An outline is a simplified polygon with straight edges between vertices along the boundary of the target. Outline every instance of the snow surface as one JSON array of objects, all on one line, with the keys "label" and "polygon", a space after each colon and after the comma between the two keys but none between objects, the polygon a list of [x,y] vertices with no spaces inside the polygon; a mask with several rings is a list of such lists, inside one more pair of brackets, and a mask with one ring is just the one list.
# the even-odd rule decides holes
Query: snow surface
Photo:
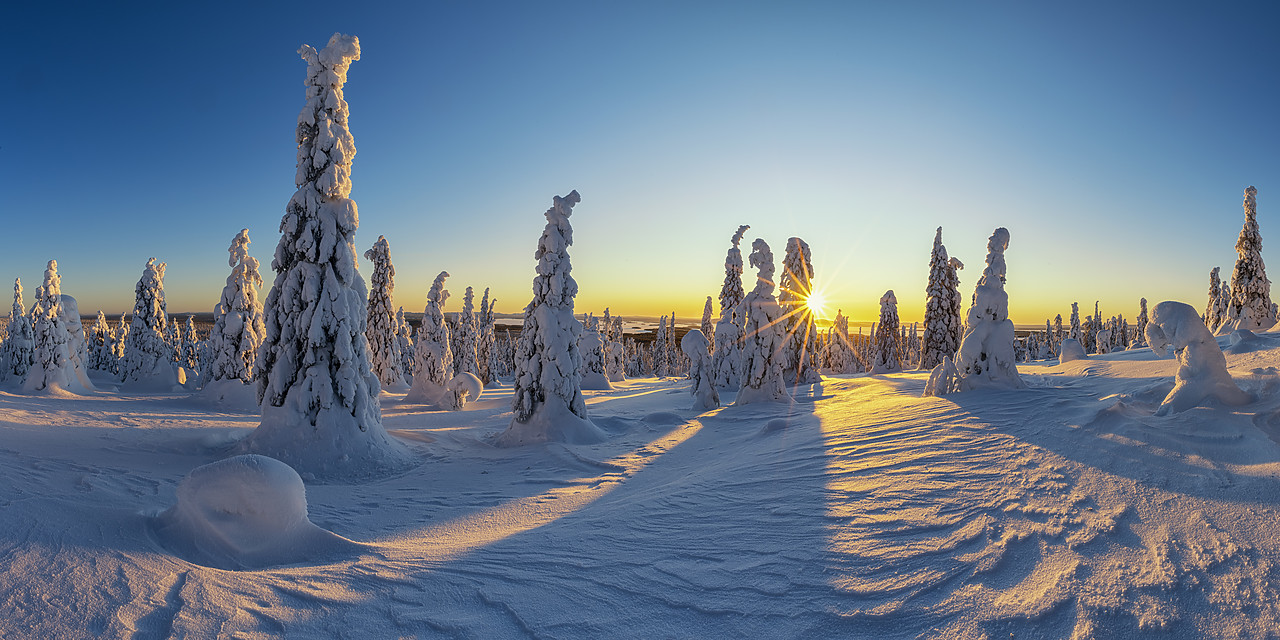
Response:
[{"label": "snow surface", "polygon": [[1261,349],[1225,357],[1235,381],[1258,400],[1241,408],[1210,404],[1167,416],[1154,416],[1180,365],[1142,348],[1072,362],[1021,364],[1028,388],[919,398],[927,373],[837,375],[795,390],[795,403],[731,404],[705,414],[689,409],[688,381],[628,379],[614,391],[585,393],[592,419],[609,435],[604,442],[499,449],[486,440],[511,422],[511,389],[490,390],[466,412],[430,411],[385,393],[383,424],[424,463],[362,484],[305,484],[310,522],[350,541],[326,556],[230,572],[193,561],[155,530],[153,514],[177,504],[180,484],[198,467],[227,458],[235,441],[258,425],[256,413],[198,408],[180,394],[101,393],[91,396],[25,396],[0,386],[0,638],[138,637],[975,638],[1269,638],[1280,634],[1280,333],[1258,333]]}]

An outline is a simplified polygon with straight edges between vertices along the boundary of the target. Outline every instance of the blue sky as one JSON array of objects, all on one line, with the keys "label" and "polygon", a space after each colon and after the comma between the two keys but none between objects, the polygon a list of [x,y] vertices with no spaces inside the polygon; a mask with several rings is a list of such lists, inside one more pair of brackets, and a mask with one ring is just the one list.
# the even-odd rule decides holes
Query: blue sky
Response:
[{"label": "blue sky", "polygon": [[267,282],[280,216],[294,188],[294,125],[303,101],[300,43],[322,46],[335,30],[359,36],[363,48],[346,88],[356,146],[352,196],[361,207],[360,252],[386,234],[397,268],[396,303],[419,312],[431,279],[448,269],[455,311],[466,286],[492,287],[502,312],[516,312],[528,301],[536,243],[551,196],[579,189],[573,253],[579,309],[641,315],[699,315],[706,295],[718,295],[729,237],[740,223],[770,243],[779,262],[789,236],[806,238],[813,250],[817,279],[834,306],[869,321],[884,290],[895,289],[904,321],[920,317],[933,230],[941,224],[949,251],[969,265],[960,275],[966,299],[981,270],[987,237],[997,225],[1011,229],[1008,291],[1014,320],[1030,324],[1100,299],[1104,314],[1136,315],[1138,297],[1203,305],[1210,267],[1232,268],[1243,188],[1256,184],[1266,258],[1279,268],[1279,200],[1275,15],[1262,8],[1115,3],[696,3],[424,2],[362,6],[332,3],[141,3],[6,3],[0,13],[11,34],[0,113],[0,158],[8,248],[0,254],[0,278],[22,277],[28,306],[49,257],[60,261],[64,291],[78,298],[83,313],[126,311],[148,256],[168,262],[166,285],[170,312],[211,311],[227,273],[226,247],[238,229],[248,227]]}]

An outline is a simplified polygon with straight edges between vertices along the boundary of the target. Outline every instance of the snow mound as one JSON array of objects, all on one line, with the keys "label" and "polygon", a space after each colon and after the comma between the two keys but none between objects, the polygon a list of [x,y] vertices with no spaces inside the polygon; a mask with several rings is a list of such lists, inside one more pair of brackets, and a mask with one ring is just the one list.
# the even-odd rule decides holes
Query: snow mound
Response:
[{"label": "snow mound", "polygon": [[258,413],[260,409],[254,384],[244,382],[238,378],[228,378],[208,382],[203,389],[188,398],[194,404],[216,409],[247,413]]},{"label": "snow mound", "polygon": [[501,447],[516,447],[531,444],[550,442],[560,442],[572,444],[590,444],[604,441],[606,437],[603,431],[589,420],[581,417],[571,411],[563,399],[555,395],[548,395],[544,402],[536,405],[533,412],[525,422],[513,421],[510,427],[495,438],[494,445]]},{"label": "snow mound", "polygon": [[1229,405],[1242,405],[1253,401],[1252,397],[1238,387],[1228,372],[1223,352],[1195,309],[1183,302],[1165,301],[1156,305],[1145,331],[1147,340],[1153,352],[1162,357],[1168,348],[1172,348],[1179,365],[1175,378],[1175,385],[1159,406],[1157,415],[1181,412],[1196,406],[1211,397]]},{"label": "snow mound", "polygon": [[1240,329],[1230,333],[1230,345],[1225,351],[1232,354],[1241,354],[1253,352],[1269,348],[1270,346],[1267,340],[1248,329]]},{"label": "snow mound", "polygon": [[304,485],[297,472],[283,462],[265,456],[250,454],[233,457],[195,468],[178,486],[176,503],[156,518],[156,531],[167,545],[192,562],[224,569],[252,569],[318,560],[342,551],[355,549],[359,545],[310,523]]},{"label": "snow mound", "polygon": [[481,396],[484,386],[478,376],[468,372],[463,372],[450,379],[447,385],[448,389],[453,392],[457,409],[462,409],[467,403],[475,401]]},{"label": "snow mound", "polygon": [[1088,358],[1083,347],[1079,341],[1073,338],[1066,338],[1059,344],[1059,362],[1064,363],[1076,360],[1082,360]]}]

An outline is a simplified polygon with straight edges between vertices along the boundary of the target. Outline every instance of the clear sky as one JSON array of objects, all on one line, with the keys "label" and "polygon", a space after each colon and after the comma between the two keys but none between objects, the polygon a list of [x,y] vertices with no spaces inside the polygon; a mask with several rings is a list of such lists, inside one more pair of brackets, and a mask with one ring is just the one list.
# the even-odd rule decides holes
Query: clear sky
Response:
[{"label": "clear sky", "polygon": [[1266,260],[1280,270],[1280,182],[1276,15],[1264,6],[1155,3],[645,2],[440,2],[366,3],[7,2],[0,6],[7,42],[0,97],[0,217],[5,222],[0,278],[22,277],[28,306],[48,258],[59,260],[64,292],[78,297],[82,313],[126,311],[148,256],[167,262],[166,290],[170,312],[211,311],[228,271],[226,249],[238,229],[248,227],[267,282],[280,218],[294,188],[294,126],[303,102],[304,63],[294,51],[304,42],[321,48],[334,31],[357,35],[363,48],[345,87],[356,145],[352,196],[360,207],[359,251],[386,234],[397,269],[396,303],[419,312],[434,274],[447,269],[454,311],[466,286],[492,287],[500,312],[518,312],[529,299],[536,245],[552,196],[578,189],[573,256],[578,311],[699,316],[706,296],[718,296],[729,238],[740,223],[770,243],[778,262],[791,235],[810,243],[819,287],[854,320],[873,320],[883,291],[895,289],[903,321],[920,320],[933,230],[941,224],[948,250],[967,264],[960,285],[967,300],[983,265],[986,239],[997,225],[1011,230],[1007,283],[1013,320],[1032,324],[1100,299],[1103,313],[1136,316],[1138,297],[1204,304],[1210,268],[1232,269],[1244,187],[1256,184]]}]

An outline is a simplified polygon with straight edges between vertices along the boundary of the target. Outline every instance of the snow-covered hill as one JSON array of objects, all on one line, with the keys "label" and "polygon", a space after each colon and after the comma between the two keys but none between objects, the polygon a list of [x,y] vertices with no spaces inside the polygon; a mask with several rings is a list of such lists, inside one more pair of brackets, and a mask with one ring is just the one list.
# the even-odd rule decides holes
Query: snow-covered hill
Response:
[{"label": "snow-covered hill", "polygon": [[209,408],[179,395],[24,396],[10,387],[0,400],[0,637],[480,637],[617,638],[820,637],[1275,637],[1280,631],[1280,374],[1280,334],[1265,333],[1226,359],[1238,384],[1259,399],[1242,407],[1207,406],[1168,416],[1152,415],[1173,382],[1175,363],[1144,350],[1019,367],[1028,389],[920,397],[928,373],[836,376],[798,390],[795,404],[755,404],[696,414],[686,381],[635,379],[606,392],[586,392],[590,417],[610,436],[602,444],[494,448],[487,440],[510,424],[510,388],[489,391],[463,412],[428,411],[383,393],[383,424],[422,460],[411,471],[365,484],[306,484],[309,521],[346,541],[295,550],[289,564],[236,572],[191,563],[163,532],[159,515],[175,503],[178,484],[192,469],[231,455],[233,444],[259,422],[255,414]]}]

